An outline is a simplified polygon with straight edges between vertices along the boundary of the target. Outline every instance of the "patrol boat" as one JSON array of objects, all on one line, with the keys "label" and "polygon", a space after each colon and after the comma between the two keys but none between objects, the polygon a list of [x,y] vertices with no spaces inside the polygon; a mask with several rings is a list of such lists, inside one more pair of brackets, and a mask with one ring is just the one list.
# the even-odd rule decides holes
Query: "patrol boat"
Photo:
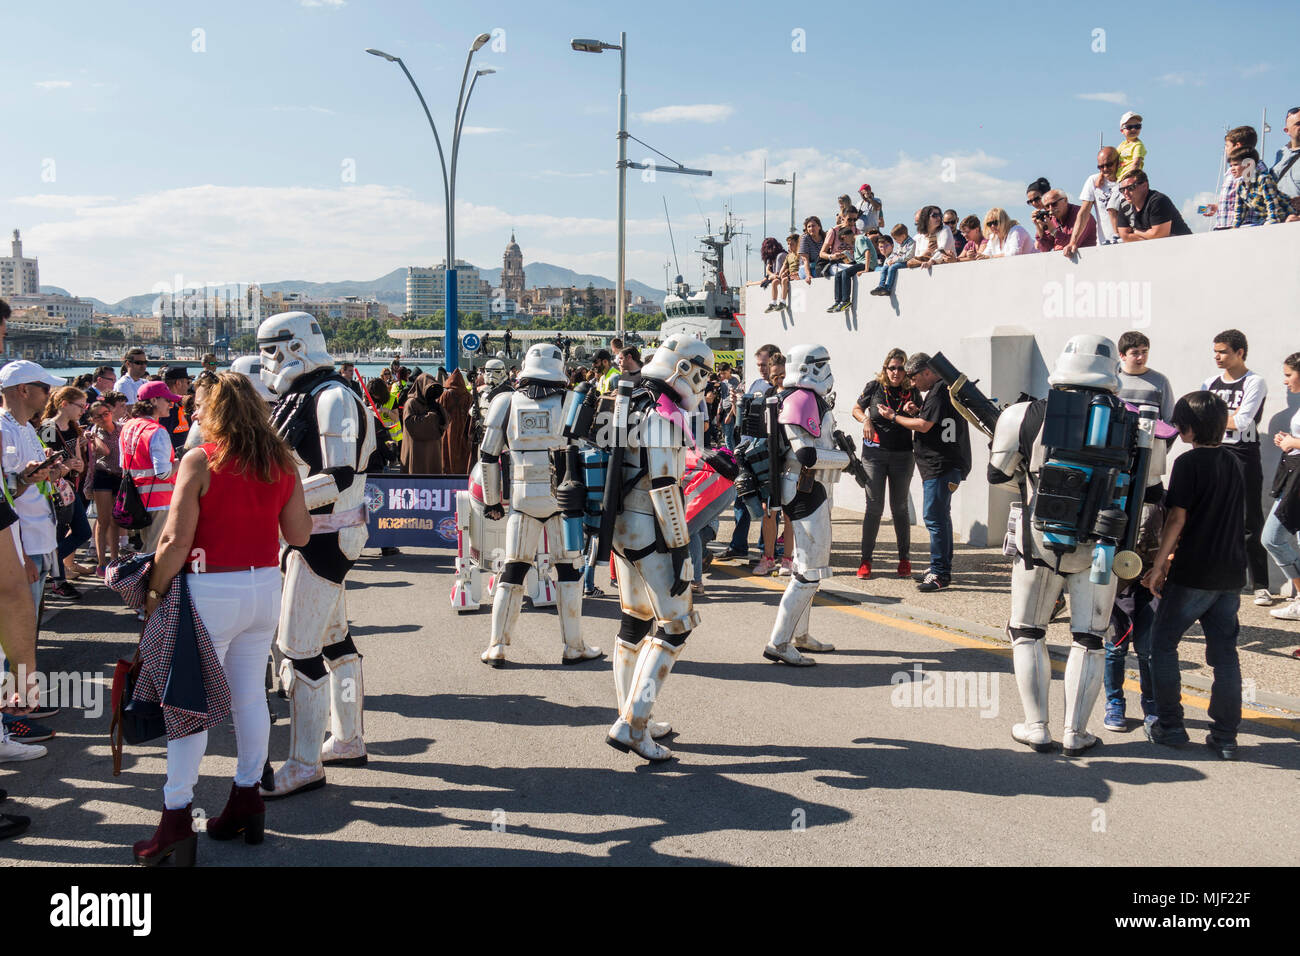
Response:
[{"label": "patrol boat", "polygon": [[720,233],[699,237],[702,247],[700,252],[704,265],[704,280],[702,289],[693,290],[679,273],[663,304],[665,318],[660,331],[660,341],[674,334],[684,334],[701,339],[716,352],[743,349],[745,332],[736,317],[741,314],[738,289],[728,285],[724,271],[724,251],[739,231],[729,212]]}]

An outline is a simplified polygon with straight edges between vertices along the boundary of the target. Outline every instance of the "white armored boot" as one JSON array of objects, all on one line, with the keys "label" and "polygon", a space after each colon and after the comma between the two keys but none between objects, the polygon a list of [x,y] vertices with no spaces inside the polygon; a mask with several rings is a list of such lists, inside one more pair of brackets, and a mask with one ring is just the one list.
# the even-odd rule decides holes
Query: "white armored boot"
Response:
[{"label": "white armored boot", "polygon": [[650,714],[666,679],[683,647],[673,646],[657,637],[644,642],[631,683],[632,692],[630,698],[625,701],[619,718],[608,732],[607,743],[616,749],[626,752],[634,751],[646,759],[655,762],[669,760],[672,755],[670,750],[654,741],[648,731]]},{"label": "white armored boot", "polygon": [[1098,738],[1087,731],[1086,726],[1099,695],[1103,682],[1105,662],[1105,652],[1102,648],[1090,649],[1076,642],[1071,645],[1065,672],[1065,728],[1063,740],[1063,751],[1066,756],[1078,756],[1098,742]]},{"label": "white armored boot", "polygon": [[[629,694],[640,650],[644,646],[646,638],[636,645],[620,640],[616,640],[616,648],[614,660],[614,672],[618,713],[622,713]],[[648,732],[654,740],[672,733],[671,723],[651,720],[648,725]]]},{"label": "white armored boot", "polygon": [[322,765],[364,766],[368,760],[363,735],[364,693],[361,656],[353,652],[335,661],[326,660],[329,671],[330,690],[331,734],[326,740],[321,751]]},{"label": "white armored boot", "polygon": [[561,662],[565,665],[574,665],[602,658],[604,654],[599,647],[585,645],[581,635],[582,595],[582,580],[560,581],[557,584],[557,609],[559,617],[561,634],[565,645]]},{"label": "white armored boot", "polygon": [[328,674],[314,681],[293,670],[293,660],[286,658],[281,665],[281,684],[286,689],[290,705],[290,734],[289,757],[274,774],[274,786],[269,790],[264,787],[260,791],[263,799],[273,799],[287,796],[294,793],[317,789],[325,785],[326,780],[321,758],[321,743],[329,717],[329,702]]},{"label": "white armored boot", "polygon": [[491,625],[491,636],[489,648],[480,656],[483,662],[495,668],[500,668],[506,661],[505,648],[508,644],[521,610],[524,587],[522,584],[512,584],[498,578],[494,590]]},{"label": "white armored boot", "polygon": [[793,641],[795,648],[803,651],[827,653],[835,650],[836,645],[818,641],[809,634],[811,606],[811,602],[804,612],[795,630]]},{"label": "white armored boot", "polygon": [[781,599],[771,637],[763,652],[763,657],[774,662],[781,662],[794,666],[812,666],[817,662],[800,654],[793,639],[798,624],[810,607],[818,585],[818,581],[803,581],[793,576]]},{"label": "white armored boot", "polygon": [[1050,659],[1044,638],[1039,639],[1018,637],[1012,643],[1014,670],[1025,714],[1025,722],[1013,725],[1012,737],[1039,752],[1049,752],[1054,748],[1048,723],[1048,706],[1051,674]]}]

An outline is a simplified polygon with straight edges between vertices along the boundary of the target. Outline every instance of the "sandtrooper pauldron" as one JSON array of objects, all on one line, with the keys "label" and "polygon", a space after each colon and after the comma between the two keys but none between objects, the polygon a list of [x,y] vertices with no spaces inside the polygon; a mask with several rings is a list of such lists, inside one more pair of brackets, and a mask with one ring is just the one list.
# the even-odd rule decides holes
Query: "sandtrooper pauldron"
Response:
[{"label": "sandtrooper pauldron", "polygon": [[1052,388],[1048,399],[1012,404],[999,416],[990,450],[989,483],[1018,482],[1022,489],[1022,504],[1012,508],[1006,551],[1014,555],[1008,634],[1012,641],[1014,669],[1026,719],[1012,727],[1013,738],[1042,753],[1054,749],[1047,716],[1051,669],[1045,638],[1054,605],[1063,588],[1068,589],[1072,641],[1066,667],[1064,753],[1075,757],[1098,742],[1085,728],[1102,686],[1104,667],[1103,639],[1107,636],[1119,573],[1131,578],[1142,564],[1130,550],[1115,551],[1119,542],[1132,539],[1128,524],[1140,514],[1155,421],[1152,412],[1133,413],[1118,399],[1117,350],[1110,340],[1098,335],[1078,335],[1069,340],[1049,379]]},{"label": "sandtrooper pauldron", "polygon": [[631,393],[627,382],[619,384],[613,426],[626,436],[616,444],[609,470],[620,467],[622,497],[614,519],[611,544],[616,567],[622,616],[614,661],[615,690],[619,716],[606,735],[608,744],[653,761],[667,760],[672,753],[654,740],[671,732],[669,724],[651,720],[652,709],[690,633],[700,621],[693,608],[689,585],[693,577],[685,508],[680,481],[685,469],[685,449],[691,442],[687,410],[697,408],[713,366],[712,350],[701,341],[680,335],[668,337],[642,369],[641,387]]},{"label": "sandtrooper pauldron", "polygon": [[[554,559],[560,629],[564,644],[562,664],[577,664],[603,656],[598,648],[586,646],[581,636],[581,606],[582,550],[565,544],[560,504],[555,494],[560,477],[555,470],[563,458],[557,453],[567,444],[562,434],[566,407],[566,390],[562,354],[554,345],[544,344],[531,347],[523,360],[519,390],[503,392],[492,400],[486,417],[480,459],[484,514],[491,520],[506,520],[504,568],[494,590],[490,645],[480,658],[493,667],[502,667],[519,617],[525,583],[545,534],[545,545]],[[502,456],[509,454],[509,489],[503,489]],[[503,496],[508,492],[511,511],[506,515]]]},{"label": "sandtrooper pauldron", "polygon": [[828,350],[818,345],[796,345],[791,349],[788,366],[793,374],[792,387],[782,396],[777,424],[780,432],[769,439],[784,445],[779,481],[780,507],[789,516],[794,531],[792,575],[781,600],[771,635],[762,655],[767,659],[804,667],[816,663],[799,651],[834,651],[834,645],[819,642],[808,633],[811,605],[821,581],[832,576],[830,564],[832,542],[831,501],[834,485],[850,458],[835,445],[832,404],[827,397],[834,386]]},{"label": "sandtrooper pauldron", "polygon": [[[262,382],[279,397],[271,422],[292,448],[303,478],[305,502],[312,515],[312,535],[306,547],[284,547],[280,557],[285,582],[276,642],[284,657],[280,674],[291,705],[290,752],[264,796],[279,797],[324,785],[324,764],[359,766],[367,761],[363,733],[364,696],[361,659],[348,630],[344,580],[366,542],[365,468],[376,447],[376,437],[360,400],[335,371],[318,324],[307,313],[295,312],[271,316],[258,329]],[[327,723],[331,736],[322,745]]]}]

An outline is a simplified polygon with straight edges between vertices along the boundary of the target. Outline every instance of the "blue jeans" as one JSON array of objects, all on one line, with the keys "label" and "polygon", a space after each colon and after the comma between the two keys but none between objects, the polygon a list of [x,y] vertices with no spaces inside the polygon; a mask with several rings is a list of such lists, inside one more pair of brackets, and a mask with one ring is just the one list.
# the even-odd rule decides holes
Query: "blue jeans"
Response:
[{"label": "blue jeans", "polygon": [[1236,591],[1215,591],[1190,588],[1166,582],[1152,629],[1151,668],[1157,715],[1164,729],[1183,728],[1184,715],[1181,703],[1181,682],[1178,660],[1179,640],[1194,621],[1200,621],[1205,635],[1206,661],[1214,672],[1208,712],[1212,736],[1222,740],[1235,741],[1242,711],[1242,689],[1237,647],[1240,594]]},{"label": "blue jeans", "polygon": [[729,543],[730,550],[734,551],[747,552],[749,547],[748,542],[751,520],[748,510],[742,505],[736,505],[733,511],[734,527],[733,534]]},{"label": "blue jeans", "polygon": [[596,539],[594,535],[588,537],[588,546],[586,550],[584,581],[584,590],[589,591],[594,588],[594,560]]},{"label": "blue jeans", "polygon": [[732,421],[723,423],[723,429],[725,444],[728,449],[734,449],[736,444],[736,423]]},{"label": "blue jeans", "polygon": [[37,570],[37,580],[30,585],[39,625],[40,606],[46,580],[52,567],[51,556],[47,555],[26,555],[27,559],[33,562]]},{"label": "blue jeans", "polygon": [[86,509],[79,495],[74,500],[68,533],[59,539],[57,549],[58,557],[61,561],[73,553],[81,546],[91,540],[92,532],[86,514]]},{"label": "blue jeans", "polygon": [[923,510],[923,519],[930,536],[930,572],[944,578],[951,577],[953,548],[953,528],[951,514],[951,501],[952,493],[949,489],[949,483],[958,483],[961,478],[959,469],[954,468],[937,477],[923,480],[924,497]]},{"label": "blue jeans", "polygon": [[1159,602],[1147,589],[1135,583],[1132,590],[1132,631],[1126,640],[1116,646],[1111,635],[1104,640],[1106,655],[1104,678],[1107,700],[1123,705],[1125,700],[1123,686],[1125,678],[1127,651],[1131,643],[1138,660],[1141,705],[1144,718],[1156,714],[1151,673],[1151,644],[1152,630]]},{"label": "blue jeans", "polygon": [[877,287],[893,292],[896,281],[896,277],[899,271],[906,268],[905,262],[899,262],[891,265],[884,266],[881,271],[881,277]]},{"label": "blue jeans", "polygon": [[1287,530],[1276,517],[1277,503],[1271,510],[1262,530],[1261,541],[1265,549],[1287,578],[1293,580],[1300,578],[1300,549],[1297,545],[1297,534]]}]

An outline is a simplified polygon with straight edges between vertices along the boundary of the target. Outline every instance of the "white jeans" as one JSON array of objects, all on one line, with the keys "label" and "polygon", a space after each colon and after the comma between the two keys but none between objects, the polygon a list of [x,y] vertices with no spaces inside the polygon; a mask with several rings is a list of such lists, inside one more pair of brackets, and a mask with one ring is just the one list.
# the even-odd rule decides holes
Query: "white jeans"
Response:
[{"label": "white jeans", "polygon": [[[267,567],[250,571],[189,574],[188,583],[193,604],[209,634],[217,658],[222,662],[232,696],[232,714],[237,740],[237,767],[234,781],[242,787],[259,783],[269,747],[270,718],[265,696],[265,677],[281,604],[281,579],[278,567]],[[164,789],[164,805],[171,810],[190,805],[208,739],[206,731],[168,742],[167,757],[167,779]]]}]

